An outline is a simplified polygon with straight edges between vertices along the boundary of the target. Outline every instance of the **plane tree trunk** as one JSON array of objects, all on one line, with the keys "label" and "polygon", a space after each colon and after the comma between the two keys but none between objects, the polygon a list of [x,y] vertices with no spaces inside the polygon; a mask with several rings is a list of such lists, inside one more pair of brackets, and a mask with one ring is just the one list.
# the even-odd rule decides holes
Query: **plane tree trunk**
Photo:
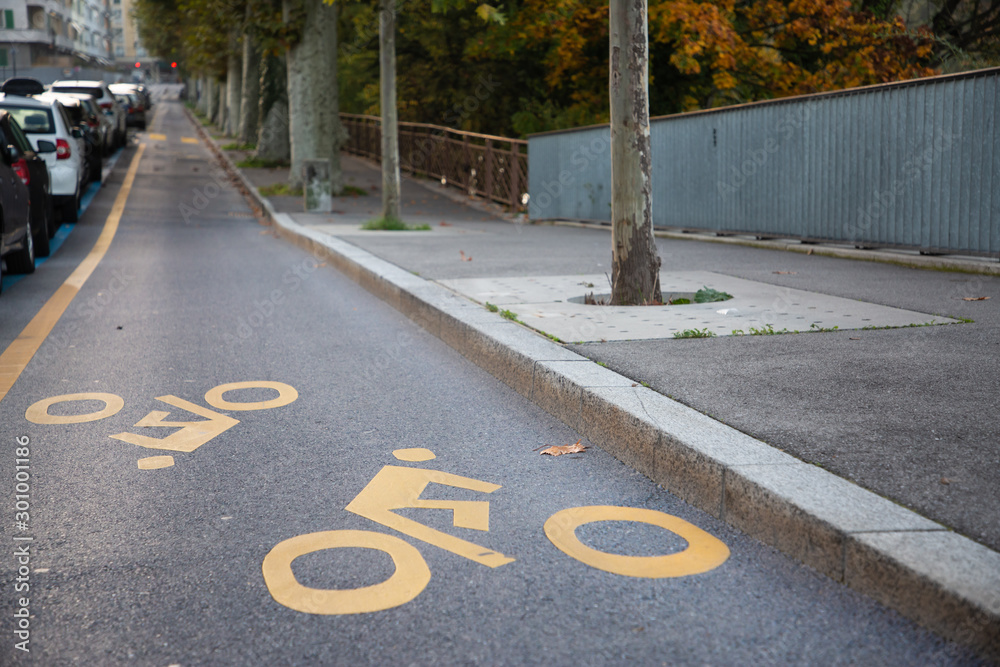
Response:
[{"label": "plane tree trunk", "polygon": [[336,3],[327,4],[320,0],[283,0],[286,21],[293,9],[293,3],[299,2],[305,18],[301,35],[298,41],[288,49],[286,54],[291,164],[289,179],[291,185],[301,185],[301,168],[304,160],[328,159],[330,163],[331,193],[338,194],[342,191],[342,177],[340,165],[340,149],[343,132],[339,118],[337,75],[337,23],[338,13]]},{"label": "plane tree trunk", "polygon": [[612,184],[612,305],[641,305],[662,301],[659,279],[660,263],[652,228],[651,191],[651,162],[648,95],[648,37],[646,0],[610,0],[610,95]]},{"label": "plane tree trunk", "polygon": [[388,219],[400,219],[400,180],[396,86],[396,61],[395,48],[396,14],[395,0],[380,0],[380,100],[382,139],[382,180],[383,198],[382,217]]},{"label": "plane tree trunk", "polygon": [[260,98],[258,114],[260,119],[260,126],[257,139],[256,157],[266,160],[288,161],[290,157],[289,122],[289,113],[287,99],[287,88],[286,67],[284,57],[268,56],[262,63],[260,78]]},{"label": "plane tree trunk", "polygon": [[[242,61],[243,73],[240,108],[241,109],[237,140],[239,144],[248,144],[256,141],[260,116],[259,112],[260,92],[260,63],[258,54],[250,31],[244,31],[243,36]],[[249,5],[247,11],[249,17]]]},{"label": "plane tree trunk", "polygon": [[239,41],[241,32],[237,29],[231,29],[229,37],[229,46],[227,63],[226,107],[227,111],[223,131],[227,136],[234,136],[238,133],[241,113],[242,73],[242,51]]}]

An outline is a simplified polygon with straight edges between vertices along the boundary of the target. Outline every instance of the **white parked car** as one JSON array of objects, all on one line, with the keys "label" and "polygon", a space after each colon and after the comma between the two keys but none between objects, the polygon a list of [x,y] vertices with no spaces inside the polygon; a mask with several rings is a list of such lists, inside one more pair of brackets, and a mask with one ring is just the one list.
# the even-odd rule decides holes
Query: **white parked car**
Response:
[{"label": "white parked car", "polygon": [[127,135],[127,111],[118,103],[108,85],[102,81],[64,80],[55,82],[48,87],[51,92],[64,93],[82,93],[94,96],[104,113],[114,118],[115,134],[115,147],[121,147],[126,143]]},{"label": "white parked car", "polygon": [[[56,100],[43,100],[0,93],[0,108],[8,111],[16,121],[35,149],[44,159],[49,171],[53,203],[64,221],[76,222],[83,189],[86,185],[85,145],[81,135],[71,129],[72,125],[62,105]],[[40,140],[52,142],[57,147],[55,152],[38,151]]]},{"label": "white parked car", "polygon": [[73,112],[69,107],[82,106],[82,113],[86,117],[85,121],[101,139],[102,151],[102,156],[110,156],[116,149],[115,142],[116,128],[114,124],[114,119],[101,112],[96,100],[92,95],[75,93],[56,93],[49,92],[31,97],[42,100],[49,99],[59,99],[67,109],[68,113],[72,116]]}]

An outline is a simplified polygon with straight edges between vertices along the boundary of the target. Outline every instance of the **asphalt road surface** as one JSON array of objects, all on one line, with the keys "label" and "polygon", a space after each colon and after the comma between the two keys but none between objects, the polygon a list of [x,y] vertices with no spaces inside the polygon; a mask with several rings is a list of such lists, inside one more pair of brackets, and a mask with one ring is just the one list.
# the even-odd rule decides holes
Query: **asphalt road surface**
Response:
[{"label": "asphalt road surface", "polygon": [[[557,457],[539,455],[542,447],[576,443],[578,435],[316,258],[272,235],[210,160],[178,102],[161,101],[148,132],[139,135],[56,256],[0,297],[0,350],[8,350],[37,314],[52,321],[37,350],[20,374],[0,405],[2,521],[0,663],[49,665],[588,664],[976,664],[971,654],[680,501],[597,448]],[[117,230],[104,256],[90,254],[117,219]],[[78,267],[93,268],[80,287]]]}]

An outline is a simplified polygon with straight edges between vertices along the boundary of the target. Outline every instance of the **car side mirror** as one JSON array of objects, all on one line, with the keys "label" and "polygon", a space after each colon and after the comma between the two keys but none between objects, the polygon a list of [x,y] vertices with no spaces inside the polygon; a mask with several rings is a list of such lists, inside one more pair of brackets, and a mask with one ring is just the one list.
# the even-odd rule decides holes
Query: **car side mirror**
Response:
[{"label": "car side mirror", "polygon": [[83,137],[82,131],[78,128],[73,128],[71,131],[73,137],[78,139]]},{"label": "car side mirror", "polygon": [[57,148],[53,142],[45,140],[39,140],[37,144],[37,153],[40,154],[52,153],[56,152]]}]

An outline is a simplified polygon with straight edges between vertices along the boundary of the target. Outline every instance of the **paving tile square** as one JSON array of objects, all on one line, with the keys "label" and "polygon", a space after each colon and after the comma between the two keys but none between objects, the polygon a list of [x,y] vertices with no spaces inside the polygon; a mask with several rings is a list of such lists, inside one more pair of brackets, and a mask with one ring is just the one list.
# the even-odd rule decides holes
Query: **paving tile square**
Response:
[{"label": "paving tile square", "polygon": [[588,305],[582,302],[585,294],[606,295],[611,290],[604,274],[523,277],[452,279],[437,282],[480,303],[490,302],[516,313],[519,320],[530,326],[567,342],[580,342],[672,338],[675,333],[690,329],[707,330],[720,337],[771,328],[776,332],[806,332],[818,329],[861,329],[867,327],[895,327],[957,323],[954,319],[768,284],[707,271],[661,272],[661,287],[665,300],[672,295],[689,295],[705,286],[734,295],[732,299],[722,302],[665,306],[628,307]]}]

